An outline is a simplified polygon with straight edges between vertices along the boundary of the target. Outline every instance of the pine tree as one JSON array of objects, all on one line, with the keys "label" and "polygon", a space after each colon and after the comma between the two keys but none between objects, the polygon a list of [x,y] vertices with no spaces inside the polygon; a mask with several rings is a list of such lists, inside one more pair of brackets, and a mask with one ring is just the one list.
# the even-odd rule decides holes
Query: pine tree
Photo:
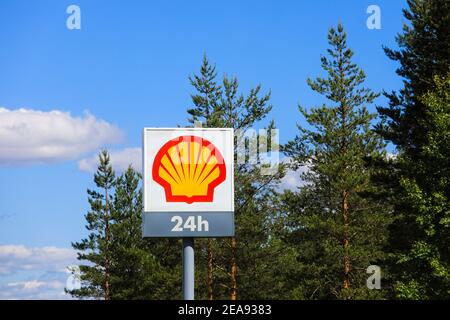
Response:
[{"label": "pine tree", "polygon": [[425,113],[426,109],[420,99],[422,95],[433,89],[433,76],[446,76],[450,63],[450,4],[448,0],[407,0],[409,10],[404,8],[403,12],[410,25],[404,25],[403,32],[396,37],[400,50],[385,49],[387,56],[391,59],[401,64],[396,73],[404,79],[404,86],[399,92],[385,93],[389,100],[389,107],[378,107],[378,111],[384,120],[382,124],[378,126],[378,130],[385,139],[394,143],[401,152],[414,153],[416,149],[421,147],[426,139],[427,134],[426,123],[421,120],[426,117]]},{"label": "pine tree", "polygon": [[305,184],[296,192],[286,192],[284,198],[287,228],[285,239],[296,251],[298,264],[286,267],[287,276],[296,281],[291,289],[294,298],[311,299],[324,299],[341,298],[346,299],[380,297],[380,292],[370,291],[366,288],[366,268],[370,265],[383,262],[384,254],[382,246],[385,239],[386,227],[389,221],[386,215],[386,209],[382,202],[369,199],[363,195],[373,189],[370,180],[372,171],[366,164],[365,160],[368,156],[378,158],[383,156],[383,145],[381,139],[369,128],[376,115],[368,113],[367,106],[372,103],[378,95],[363,86],[366,76],[360,68],[352,62],[353,52],[347,45],[347,36],[341,23],[336,29],[330,28],[328,35],[329,46],[328,56],[321,56],[321,65],[328,75],[324,78],[308,79],[308,84],[312,90],[326,97],[330,104],[308,110],[300,106],[299,109],[311,128],[299,127],[299,135],[284,147],[285,154],[290,157],[293,167],[305,166],[309,169],[301,176]]},{"label": "pine tree", "polygon": [[416,173],[416,177],[406,176],[400,177],[400,185],[402,189],[402,194],[411,211],[403,213],[398,219],[403,222],[408,221],[408,227],[414,230],[414,237],[409,239],[410,243],[408,250],[398,250],[398,246],[394,246],[396,255],[396,288],[398,297],[408,299],[450,299],[450,143],[450,74],[445,78],[434,76],[435,88],[424,95],[419,99],[425,108],[425,118],[418,121],[427,123],[427,134],[424,138],[424,143],[413,157],[403,152],[398,159],[398,163]]},{"label": "pine tree", "polygon": [[217,76],[216,67],[210,64],[206,55],[204,55],[199,75],[194,75],[189,77],[190,84],[196,89],[196,94],[190,95],[195,108],[188,109],[187,111],[190,116],[189,122],[193,124],[201,119],[205,120],[204,127],[216,127],[216,122],[220,119],[216,119],[216,113],[222,92],[221,91],[221,86],[217,84],[216,78]]},{"label": "pine tree", "polygon": [[[387,56],[401,64],[396,73],[403,78],[403,89],[385,95],[389,98],[389,106],[378,108],[383,120],[377,127],[377,131],[389,142],[395,144],[398,153],[397,157],[389,162],[378,163],[379,167],[384,170],[376,177],[376,181],[390,192],[384,195],[394,204],[395,223],[391,225],[390,248],[394,255],[391,264],[391,283],[396,285],[398,298],[441,298],[449,294],[448,283],[436,274],[435,268],[430,266],[430,258],[437,265],[448,263],[448,240],[443,229],[448,205],[438,209],[435,205],[433,196],[446,194],[446,185],[442,183],[442,169],[438,169],[436,161],[426,156],[431,144],[430,137],[436,134],[436,116],[443,116],[442,110],[432,109],[424,95],[429,95],[436,90],[435,76],[442,80],[448,74],[450,63],[450,2],[446,0],[408,0],[409,8],[404,10],[404,16],[409,22],[397,39],[399,50],[385,49]],[[417,201],[413,201],[411,197],[419,197],[419,193],[428,210],[417,206]],[[439,164],[448,165],[448,156],[445,164],[444,157]],[[449,89],[444,86],[438,86],[439,90]],[[431,229],[435,229],[434,236],[430,236]],[[424,221],[425,217],[432,220]],[[426,231],[424,225],[428,226]]]},{"label": "pine tree", "polygon": [[[215,273],[212,288],[216,298],[222,298],[228,297],[233,300],[239,297],[244,299],[268,297],[277,286],[269,280],[270,261],[274,260],[273,248],[270,244],[271,240],[270,235],[273,221],[272,217],[277,213],[272,205],[271,198],[275,192],[275,187],[282,174],[282,169],[274,175],[263,175],[260,167],[248,163],[235,165],[235,202],[236,236],[229,240],[218,239],[209,241],[207,253],[215,252],[213,261]],[[211,66],[205,57],[199,75],[191,78],[191,83],[198,93],[192,96],[194,107],[188,110],[190,122],[202,121],[209,127],[220,127],[233,128],[239,132],[250,128],[267,116],[271,109],[269,103],[270,93],[260,97],[261,86],[252,89],[247,96],[238,93],[239,86],[237,79],[224,76],[220,85],[215,80],[216,76],[215,67]],[[235,161],[239,152],[246,152],[235,148]],[[200,283],[210,282],[209,278],[212,274],[207,274],[207,281],[200,281]],[[259,279],[255,279],[256,274],[261,275]],[[212,91],[206,88],[214,88]],[[263,262],[265,256],[267,260]]]},{"label": "pine tree", "polygon": [[82,261],[88,261],[90,264],[80,266],[81,278],[83,285],[81,289],[72,291],[71,294],[78,297],[90,297],[103,298],[108,301],[111,297],[110,277],[111,261],[111,248],[110,217],[111,190],[114,186],[115,175],[110,163],[110,157],[105,149],[99,156],[99,165],[94,176],[94,181],[96,185],[103,193],[93,190],[88,190],[90,210],[85,216],[87,223],[87,228],[90,232],[88,238],[72,244],[73,248],[79,251],[78,255],[78,259]]},{"label": "pine tree", "polygon": [[111,232],[112,236],[111,251],[111,284],[112,290],[111,299],[158,299],[171,297],[173,293],[170,289],[170,296],[164,291],[168,288],[171,277],[168,273],[171,268],[164,268],[161,264],[165,257],[158,254],[156,248],[150,240],[143,239],[141,227],[143,206],[142,201],[142,192],[140,186],[141,176],[130,166],[125,173],[116,178],[115,191],[112,203],[112,219]]},{"label": "pine tree", "polygon": [[81,289],[70,291],[73,296],[81,298],[106,298],[106,288],[109,288],[108,299],[177,299],[181,290],[180,281],[181,272],[179,262],[181,258],[178,248],[179,244],[177,240],[165,239],[143,239],[141,231],[142,203],[141,176],[131,167],[124,173],[116,178],[111,167],[108,153],[104,151],[99,155],[100,162],[94,180],[99,188],[103,188],[103,193],[88,189],[91,210],[86,214],[87,228],[90,232],[87,238],[71,245],[78,251],[78,259],[88,263],[80,266],[82,285]]}]

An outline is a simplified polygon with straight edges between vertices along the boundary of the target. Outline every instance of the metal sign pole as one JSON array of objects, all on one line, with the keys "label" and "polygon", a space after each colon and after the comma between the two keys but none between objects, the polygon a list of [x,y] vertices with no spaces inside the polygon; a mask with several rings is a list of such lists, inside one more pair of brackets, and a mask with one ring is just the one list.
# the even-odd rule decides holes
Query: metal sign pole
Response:
[{"label": "metal sign pole", "polygon": [[194,238],[183,238],[183,250],[182,254],[183,262],[183,283],[182,287],[183,293],[183,300],[194,300],[194,277],[195,273],[194,268]]}]

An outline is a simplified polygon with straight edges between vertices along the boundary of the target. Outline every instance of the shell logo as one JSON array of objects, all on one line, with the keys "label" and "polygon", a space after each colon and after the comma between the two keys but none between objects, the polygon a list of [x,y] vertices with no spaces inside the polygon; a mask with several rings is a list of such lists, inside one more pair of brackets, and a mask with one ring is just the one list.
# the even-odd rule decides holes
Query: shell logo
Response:
[{"label": "shell logo", "polygon": [[212,202],[214,195],[214,189],[220,184],[225,181],[226,175],[226,168],[223,157],[219,150],[209,141],[201,137],[190,135],[175,138],[165,143],[157,153],[154,160],[152,170],[152,176],[153,180],[163,187],[165,192],[166,202],[185,202],[189,204],[196,202]]}]

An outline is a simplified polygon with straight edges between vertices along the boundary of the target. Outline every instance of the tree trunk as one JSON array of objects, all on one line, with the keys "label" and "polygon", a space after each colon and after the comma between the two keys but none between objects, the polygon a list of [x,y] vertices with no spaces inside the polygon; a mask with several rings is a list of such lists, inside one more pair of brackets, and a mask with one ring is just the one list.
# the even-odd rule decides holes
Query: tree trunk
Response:
[{"label": "tree trunk", "polygon": [[230,299],[233,300],[237,300],[237,271],[236,254],[236,250],[237,244],[236,239],[234,236],[231,240],[231,270],[230,274],[231,286],[231,292]]},{"label": "tree trunk", "polygon": [[343,289],[350,289],[350,268],[349,245],[349,213],[348,208],[349,210],[348,198],[349,194],[348,191],[343,191],[342,206],[343,219],[344,229],[343,243],[344,257],[343,261],[344,263],[344,270]]},{"label": "tree trunk", "polygon": [[105,300],[109,300],[111,299],[110,288],[110,268],[109,247],[110,238],[109,219],[109,208],[108,189],[105,189]]},{"label": "tree trunk", "polygon": [[[342,200],[341,207],[343,218],[343,249],[344,253],[343,262],[343,289],[350,289],[350,268],[349,245],[349,202],[348,204],[349,190],[344,190],[342,194]],[[347,113],[349,109],[345,101],[341,101],[342,115],[342,123],[343,139],[341,143],[341,152],[344,157],[347,153],[347,140],[348,135],[346,131],[347,125]],[[348,165],[344,163],[344,169],[345,171]],[[341,77],[344,77],[343,70],[341,70]]]},{"label": "tree trunk", "polygon": [[213,300],[213,259],[212,244],[212,240],[208,238],[207,257],[207,282],[208,298],[209,300]]}]

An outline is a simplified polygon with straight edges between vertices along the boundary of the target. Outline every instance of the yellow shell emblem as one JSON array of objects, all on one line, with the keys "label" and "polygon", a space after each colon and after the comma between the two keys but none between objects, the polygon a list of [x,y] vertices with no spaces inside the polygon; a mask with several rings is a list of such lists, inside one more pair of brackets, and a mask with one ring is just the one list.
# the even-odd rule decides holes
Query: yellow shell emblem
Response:
[{"label": "yellow shell emblem", "polygon": [[152,172],[152,178],[165,189],[166,202],[185,202],[190,204],[196,202],[213,202],[214,189],[226,179],[226,168],[223,157],[219,150],[209,141],[200,137],[191,135],[189,136],[181,136],[166,143],[158,152],[153,163]]}]

